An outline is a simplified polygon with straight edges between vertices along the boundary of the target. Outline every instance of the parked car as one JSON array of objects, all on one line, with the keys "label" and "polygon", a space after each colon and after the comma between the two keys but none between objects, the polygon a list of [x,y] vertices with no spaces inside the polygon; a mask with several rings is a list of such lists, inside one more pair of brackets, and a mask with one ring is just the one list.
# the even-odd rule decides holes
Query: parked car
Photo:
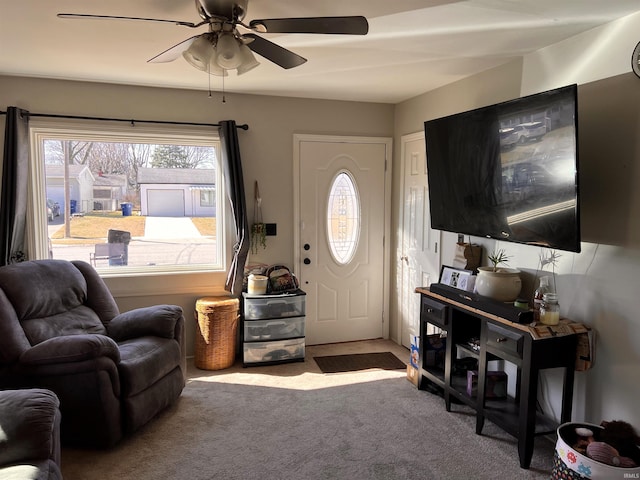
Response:
[{"label": "parked car", "polygon": [[539,140],[547,133],[546,126],[543,122],[530,122],[526,123],[523,123],[513,128],[517,133],[519,143],[525,143],[531,141],[535,141]]},{"label": "parked car", "polygon": [[500,145],[503,150],[507,150],[512,148],[518,143],[519,137],[518,133],[515,129],[511,127],[501,128],[499,132],[500,134]]},{"label": "parked car", "polygon": [[58,203],[50,199],[47,199],[47,217],[49,221],[53,221],[55,217],[61,216],[60,215],[60,207]]}]

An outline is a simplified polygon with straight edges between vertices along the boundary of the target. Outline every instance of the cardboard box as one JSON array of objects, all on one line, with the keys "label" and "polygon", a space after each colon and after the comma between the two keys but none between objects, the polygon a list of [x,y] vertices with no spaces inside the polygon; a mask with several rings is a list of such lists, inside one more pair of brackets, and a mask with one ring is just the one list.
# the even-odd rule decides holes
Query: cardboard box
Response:
[{"label": "cardboard box", "polygon": [[411,365],[407,365],[407,379],[417,387],[418,387],[418,369],[414,367]]},{"label": "cardboard box", "polygon": [[412,334],[411,338],[410,361],[410,365],[417,369],[419,368],[418,362],[419,356],[419,345],[420,337]]},{"label": "cardboard box", "polygon": [[[507,388],[508,378],[506,373],[502,371],[488,371],[486,374],[486,379],[485,398],[492,398],[497,399],[502,398],[506,398],[507,394]],[[467,394],[474,398],[477,394],[478,370],[469,370],[467,373]]]},{"label": "cardboard box", "polygon": [[436,334],[427,336],[423,351],[425,366],[437,367],[444,368],[444,362],[446,347],[446,337],[442,337],[438,334]]}]

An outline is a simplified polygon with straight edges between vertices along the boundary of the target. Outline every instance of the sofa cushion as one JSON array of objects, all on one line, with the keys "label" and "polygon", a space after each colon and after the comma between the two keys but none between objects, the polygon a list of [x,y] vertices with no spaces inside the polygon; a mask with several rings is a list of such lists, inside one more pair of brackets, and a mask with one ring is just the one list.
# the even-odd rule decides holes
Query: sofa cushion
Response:
[{"label": "sofa cushion", "polygon": [[167,338],[174,338],[176,325],[183,314],[182,308],[174,305],[157,305],[153,306],[140,308],[119,314],[115,317],[107,324],[108,334],[117,341],[122,341],[143,336],[152,335]]},{"label": "sofa cushion", "polygon": [[57,428],[59,403],[58,397],[51,391],[44,389],[26,389],[0,391],[0,418],[2,435],[0,435],[0,464],[5,465],[10,464],[26,463],[40,459],[50,459],[56,446],[53,432]]},{"label": "sofa cushion", "polygon": [[87,333],[106,334],[106,329],[95,312],[84,305],[87,297],[87,283],[82,273],[72,263],[61,260],[42,260],[6,266],[0,269],[0,287],[6,296],[23,328],[30,343],[34,345],[53,337],[72,334]]},{"label": "sofa cushion", "polygon": [[17,360],[22,353],[31,347],[18,318],[10,302],[4,293],[0,289],[0,313],[1,317],[0,326],[0,365],[9,365],[17,361]]},{"label": "sofa cushion", "polygon": [[93,334],[106,335],[106,328],[100,321],[96,313],[92,310],[84,305],[80,305],[67,311],[46,317],[36,318],[31,318],[23,321],[22,326],[27,337],[32,345],[36,345],[46,340],[56,337],[83,334]]},{"label": "sofa cushion", "polygon": [[150,336],[119,342],[121,361],[118,367],[120,377],[123,398],[138,394],[152,385],[180,365],[181,354],[179,344],[174,340]]},{"label": "sofa cushion", "polygon": [[41,343],[29,349],[21,356],[20,361],[22,365],[47,365],[80,362],[86,360],[102,357],[107,357],[112,359],[116,363],[120,361],[120,353],[117,344],[109,337],[102,335],[86,335],[71,335],[55,337]]},{"label": "sofa cushion", "polygon": [[80,271],[68,262],[60,260],[46,260],[35,262],[26,262],[5,266],[0,271],[0,287],[6,294],[21,321],[25,319],[47,317],[65,312],[83,304],[86,297],[87,289],[86,281]]},{"label": "sofa cushion", "polygon": [[0,478],[4,480],[62,480],[62,475],[58,466],[50,460],[43,460],[33,462],[15,465],[10,465],[0,469]]}]

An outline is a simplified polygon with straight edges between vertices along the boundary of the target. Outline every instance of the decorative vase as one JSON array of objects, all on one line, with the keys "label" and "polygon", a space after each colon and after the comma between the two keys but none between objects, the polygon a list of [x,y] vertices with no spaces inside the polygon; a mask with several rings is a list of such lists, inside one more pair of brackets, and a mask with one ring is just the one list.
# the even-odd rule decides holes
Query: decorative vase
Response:
[{"label": "decorative vase", "polygon": [[478,275],[476,281],[476,289],[478,294],[503,302],[512,302],[517,299],[522,287],[522,282],[520,276],[520,270],[509,268],[498,268],[495,272],[493,267],[478,267]]}]

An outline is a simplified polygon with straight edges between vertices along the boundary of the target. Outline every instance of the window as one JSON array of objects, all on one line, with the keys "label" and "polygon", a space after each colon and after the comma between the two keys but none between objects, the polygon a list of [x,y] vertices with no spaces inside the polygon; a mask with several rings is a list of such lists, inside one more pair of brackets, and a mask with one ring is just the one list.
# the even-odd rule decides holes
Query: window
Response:
[{"label": "window", "polygon": [[215,205],[215,201],[214,192],[210,190],[205,190],[200,192],[200,205],[203,207],[214,207]]},{"label": "window", "polygon": [[[139,126],[124,127],[105,122],[99,124],[72,122],[64,125],[33,121],[31,127],[34,197],[34,205],[42,205],[41,212],[35,207],[34,241],[38,257],[92,261],[101,273],[106,274],[225,270],[224,208],[217,132],[211,128],[147,128]],[[117,251],[119,255],[101,255],[97,253],[105,251],[104,244],[112,245],[106,251]],[[50,214],[50,203],[59,205],[57,214]]]},{"label": "window", "polygon": [[360,232],[360,205],[355,183],[351,175],[346,170],[337,174],[332,183],[329,193],[327,211],[327,235],[331,253],[335,261],[340,265],[346,265],[351,261],[355,253]]}]

